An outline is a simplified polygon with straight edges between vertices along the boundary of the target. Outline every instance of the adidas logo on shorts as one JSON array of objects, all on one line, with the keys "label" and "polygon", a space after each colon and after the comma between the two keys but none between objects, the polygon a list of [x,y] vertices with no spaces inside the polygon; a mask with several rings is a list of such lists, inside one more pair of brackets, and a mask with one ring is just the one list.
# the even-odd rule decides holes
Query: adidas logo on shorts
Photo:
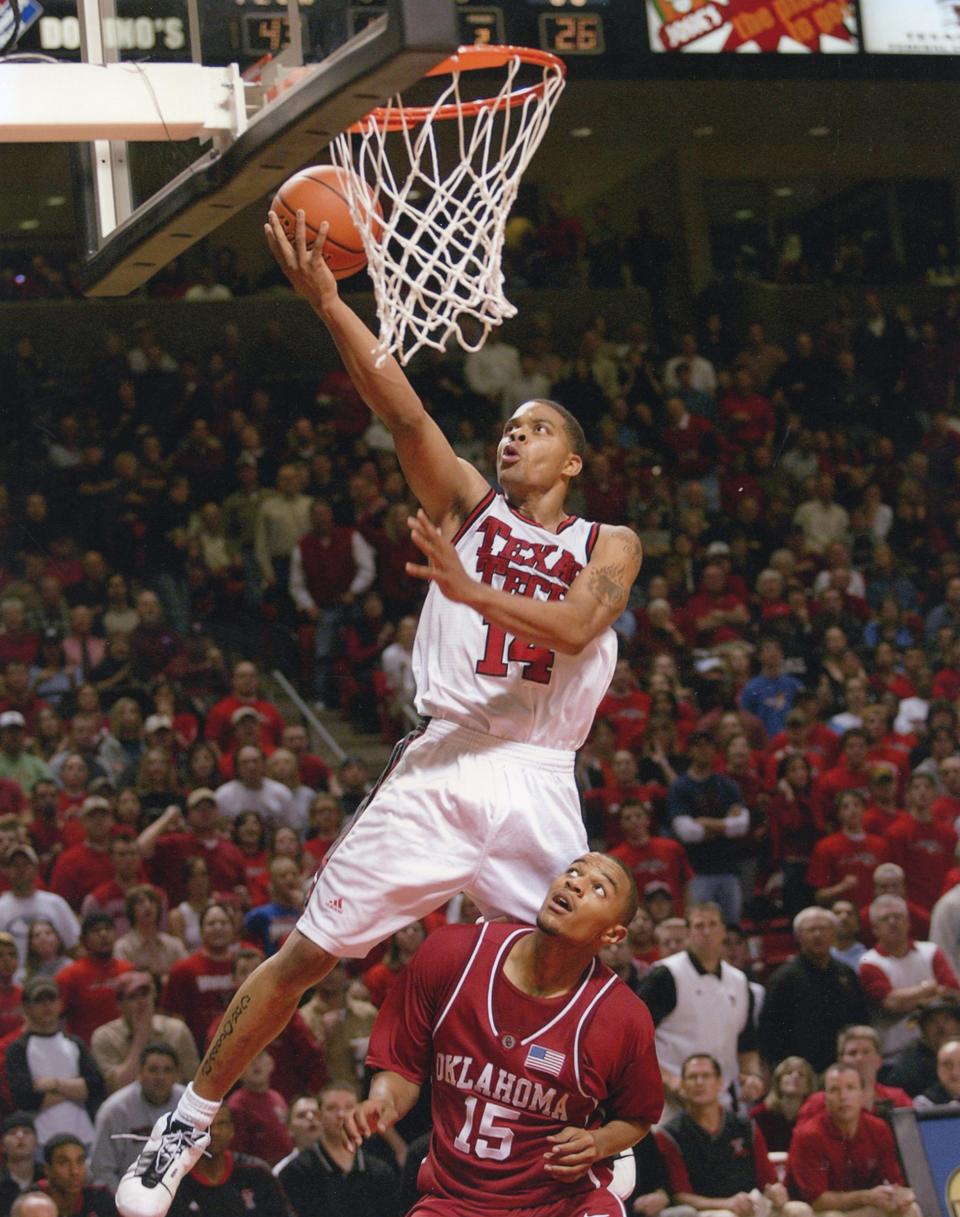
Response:
[{"label": "adidas logo on shorts", "polygon": [[329,910],[341,913],[343,912],[343,897],[336,897],[327,899],[325,906]]}]

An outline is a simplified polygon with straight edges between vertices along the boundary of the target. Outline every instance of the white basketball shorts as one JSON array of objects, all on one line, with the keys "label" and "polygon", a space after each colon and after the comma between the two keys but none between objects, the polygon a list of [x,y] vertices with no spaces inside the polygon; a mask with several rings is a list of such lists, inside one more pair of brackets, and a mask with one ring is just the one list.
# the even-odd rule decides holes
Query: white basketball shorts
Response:
[{"label": "white basketball shorts", "polygon": [[588,848],[574,776],[574,753],[495,738],[436,718],[398,745],[380,781],[332,848],[318,874],[297,928],[319,947],[336,956],[360,958],[400,928],[438,908],[460,891],[468,892],[486,917],[502,916],[533,925],[550,882]]}]

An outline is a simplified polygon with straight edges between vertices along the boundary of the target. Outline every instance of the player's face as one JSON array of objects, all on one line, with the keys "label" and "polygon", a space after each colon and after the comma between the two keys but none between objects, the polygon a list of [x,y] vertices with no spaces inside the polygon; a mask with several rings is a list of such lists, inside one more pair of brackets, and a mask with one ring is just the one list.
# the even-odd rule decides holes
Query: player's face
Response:
[{"label": "player's face", "polygon": [[582,459],[571,451],[562,416],[554,409],[540,402],[533,401],[522,405],[506,424],[497,450],[497,470],[499,480],[504,487],[526,485],[551,486],[557,483],[562,476],[575,477],[582,467]]},{"label": "player's face", "polygon": [[620,940],[626,933],[623,923],[628,879],[616,864],[598,854],[587,854],[576,861],[552,883],[538,916],[537,924],[542,932],[582,944],[595,943],[602,947]]}]

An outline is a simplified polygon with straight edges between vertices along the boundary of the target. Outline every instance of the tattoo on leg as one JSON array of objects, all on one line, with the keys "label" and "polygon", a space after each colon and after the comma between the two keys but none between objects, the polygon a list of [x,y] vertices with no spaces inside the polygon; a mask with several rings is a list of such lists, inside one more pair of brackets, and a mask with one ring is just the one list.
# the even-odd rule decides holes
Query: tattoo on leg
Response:
[{"label": "tattoo on leg", "polygon": [[250,994],[244,994],[223,1021],[214,1041],[208,1050],[201,1065],[202,1076],[209,1077],[222,1047],[233,1033],[240,1019],[252,1000]]}]

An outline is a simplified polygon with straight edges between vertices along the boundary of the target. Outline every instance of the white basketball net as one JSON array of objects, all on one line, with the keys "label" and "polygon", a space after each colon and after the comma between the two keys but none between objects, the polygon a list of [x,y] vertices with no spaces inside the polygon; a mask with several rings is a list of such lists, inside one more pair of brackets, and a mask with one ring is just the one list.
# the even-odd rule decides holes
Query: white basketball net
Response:
[{"label": "white basketball net", "polygon": [[[443,350],[454,335],[465,350],[479,350],[491,329],[518,311],[505,296],[501,262],[507,218],[516,198],[520,180],[542,139],[565,82],[561,68],[543,64],[543,91],[532,91],[513,107],[509,105],[523,61],[516,55],[505,66],[506,78],[500,91],[476,115],[463,112],[460,68],[455,70],[423,121],[407,120],[399,95],[381,107],[400,129],[390,132],[389,123],[368,115],[359,134],[341,133],[332,145],[333,162],[363,178],[372,188],[372,199],[348,173],[350,214],[361,233],[376,296],[379,325],[378,362],[391,353],[404,365],[423,345]],[[457,116],[446,120],[454,127],[459,164],[442,167],[435,134],[439,109],[454,104]],[[481,327],[477,338],[464,333],[461,322],[470,317]],[[383,212],[382,233],[375,235],[381,223],[372,200],[378,200]]]}]

